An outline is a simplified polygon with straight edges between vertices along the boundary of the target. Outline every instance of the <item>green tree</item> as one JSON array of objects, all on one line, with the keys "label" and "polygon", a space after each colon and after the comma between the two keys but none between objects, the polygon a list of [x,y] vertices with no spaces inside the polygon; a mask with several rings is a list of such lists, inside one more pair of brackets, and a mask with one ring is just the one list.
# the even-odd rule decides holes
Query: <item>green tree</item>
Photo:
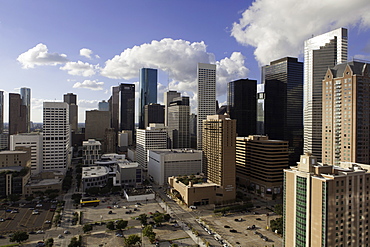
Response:
[{"label": "green tree", "polygon": [[141,243],[141,240],[139,236],[135,234],[131,234],[133,235],[130,235],[126,238],[124,239],[125,247],[130,247],[134,246],[139,243]]},{"label": "green tree", "polygon": [[281,204],[276,204],[274,207],[274,212],[279,215],[282,215],[283,213],[283,205]]},{"label": "green tree", "polygon": [[140,219],[138,219],[142,225],[145,225],[143,226],[147,225],[147,221],[148,217],[145,213],[143,214],[141,214],[137,217]]},{"label": "green tree", "polygon": [[275,232],[277,230],[278,235],[283,233],[283,217],[279,217],[281,218],[276,218],[275,220],[271,220],[270,222],[270,226],[271,230]]},{"label": "green tree", "polygon": [[[174,243],[170,245],[172,246],[170,247],[178,247],[178,244]],[[207,241],[207,243],[208,243],[208,242]]]},{"label": "green tree", "polygon": [[106,226],[106,228],[110,230],[114,230],[115,229],[115,225],[113,221],[109,221]]},{"label": "green tree", "polygon": [[20,194],[9,194],[8,196],[8,200],[12,202],[16,202],[16,201],[20,200],[21,196]]},{"label": "green tree", "polygon": [[67,246],[70,247],[81,247],[82,245],[82,243],[81,238],[77,239],[76,237],[72,237],[69,245]]},{"label": "green tree", "polygon": [[13,234],[13,236],[8,240],[11,242],[17,242],[19,243],[25,241],[29,238],[29,235],[26,233],[28,232],[18,231]]},{"label": "green tree", "polygon": [[128,221],[120,220],[116,223],[116,228],[120,230],[121,230],[127,227],[128,223]]},{"label": "green tree", "polygon": [[92,225],[88,224],[85,224],[83,227],[84,234],[85,233],[91,231],[93,229]]},{"label": "green tree", "polygon": [[48,247],[52,247],[54,243],[54,239],[52,238],[48,238],[45,242],[45,246]]},{"label": "green tree", "polygon": [[156,233],[153,232],[153,229],[151,225],[146,225],[148,226],[145,226],[142,232],[143,234],[143,236],[148,237],[149,241],[152,243],[154,242],[156,237]]},{"label": "green tree", "polygon": [[161,225],[162,222],[164,222],[164,218],[163,214],[160,214],[158,215],[153,218],[154,222],[158,225]]},{"label": "green tree", "polygon": [[79,204],[82,197],[82,195],[80,194],[72,194],[71,198],[74,202],[75,203]]}]

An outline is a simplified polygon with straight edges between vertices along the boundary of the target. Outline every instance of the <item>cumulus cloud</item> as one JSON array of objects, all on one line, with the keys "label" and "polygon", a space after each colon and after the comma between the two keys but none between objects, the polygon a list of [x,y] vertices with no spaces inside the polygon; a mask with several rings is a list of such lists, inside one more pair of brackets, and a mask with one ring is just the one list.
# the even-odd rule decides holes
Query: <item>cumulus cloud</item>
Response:
[{"label": "cumulus cloud", "polygon": [[98,82],[98,80],[85,80],[82,82],[76,82],[73,86],[73,88],[83,88],[93,90],[103,90],[103,88],[104,82]]},{"label": "cumulus cloud", "polygon": [[360,28],[368,28],[370,25],[370,6],[368,0],[353,0],[349,5],[347,1],[341,0],[315,0],[307,1],[285,0],[276,1],[274,0],[256,0],[243,14],[239,21],[234,23],[231,34],[239,43],[248,46],[252,46],[256,48],[254,53],[256,58],[262,66],[267,64],[271,61],[286,56],[297,56],[302,52],[304,40],[308,39],[313,35],[318,35],[340,27],[350,26],[358,24]]},{"label": "cumulus cloud", "polygon": [[39,44],[18,56],[17,60],[22,64],[22,68],[26,69],[30,68],[34,68],[35,66],[50,65],[54,66],[54,65],[67,63],[68,61],[66,54],[50,53],[49,54],[47,46],[41,43],[39,43]]},{"label": "cumulus cloud", "polygon": [[143,44],[125,50],[120,54],[105,62],[105,66],[101,71],[101,75],[111,78],[118,79],[126,79],[137,78],[139,74],[139,69],[144,67],[155,68],[164,71],[168,74],[170,81],[168,87],[165,87],[161,84],[158,85],[158,92],[161,101],[164,92],[168,89],[172,90],[176,90],[190,97],[191,103],[196,99],[197,83],[197,63],[212,63],[217,65],[217,95],[226,94],[227,82],[246,77],[249,71],[244,64],[245,57],[239,52],[235,52],[229,57],[216,61],[213,53],[207,52],[207,45],[203,42],[191,42],[183,40],[175,40],[168,38],[157,41],[155,40],[148,44]]},{"label": "cumulus cloud", "polygon": [[91,55],[93,54],[93,51],[89,49],[85,48],[82,48],[80,51],[80,56],[83,56],[87,58],[91,59]]},{"label": "cumulus cloud", "polygon": [[80,99],[82,100],[78,100],[78,104],[79,108],[88,109],[97,109],[99,100],[90,100]]},{"label": "cumulus cloud", "polygon": [[94,75],[95,75],[96,71],[99,67],[98,65],[94,65],[87,63],[81,62],[83,61],[80,61],[76,62],[68,62],[62,67],[59,68],[62,70],[67,70],[69,75],[75,75],[87,77]]}]

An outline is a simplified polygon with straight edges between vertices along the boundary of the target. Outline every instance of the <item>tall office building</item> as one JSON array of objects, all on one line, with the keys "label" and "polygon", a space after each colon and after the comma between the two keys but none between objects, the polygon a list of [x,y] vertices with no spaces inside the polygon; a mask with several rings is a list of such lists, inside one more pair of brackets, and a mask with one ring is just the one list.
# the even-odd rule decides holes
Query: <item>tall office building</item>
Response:
[{"label": "tall office building", "polygon": [[179,92],[175,91],[169,91],[164,93],[164,97],[165,113],[165,126],[168,126],[168,108],[170,104],[173,100],[173,99],[181,96],[181,94]]},{"label": "tall office building", "polygon": [[0,91],[0,134],[2,134],[4,129],[4,92],[2,91]]},{"label": "tall office building", "polygon": [[26,106],[22,104],[22,99],[20,94],[13,93],[9,93],[9,135],[11,135],[21,133],[27,133],[28,131],[27,118],[27,112],[28,110]]},{"label": "tall office building", "polygon": [[318,163],[316,157],[306,154],[301,156],[298,166],[284,170],[284,241],[283,246],[290,247],[317,246],[370,246],[368,226],[369,216],[368,208],[369,200],[370,173],[364,169],[360,167],[363,165],[351,163],[351,167],[345,168],[336,166],[322,165]]},{"label": "tall office building", "polygon": [[303,151],[303,62],[298,62],[298,58],[287,57],[271,62],[269,65],[262,67],[262,83],[264,88],[263,92],[258,92],[258,112],[257,112],[259,123],[258,134],[268,135],[270,139],[289,141],[289,151],[290,155],[289,160],[289,165],[295,165]]},{"label": "tall office building", "polygon": [[276,140],[269,139],[269,136],[255,135],[251,135],[247,137],[236,137],[236,175],[238,184],[253,188],[253,191],[265,198],[269,199],[273,199],[282,195],[283,182],[284,178],[283,169],[289,168],[288,163],[289,158],[288,151],[288,141]]},{"label": "tall office building", "polygon": [[90,110],[92,111],[86,111],[85,124],[85,138],[86,140],[90,139],[94,139],[102,142],[104,140],[105,136],[105,130],[110,128],[110,113],[106,111]]},{"label": "tall office building", "polygon": [[348,44],[347,39],[347,29],[343,28],[340,28],[333,31],[317,36],[305,41],[304,48],[304,152],[309,152],[315,155],[321,161],[322,139],[322,80],[323,80],[328,68],[334,67],[337,64],[343,63],[347,61],[347,48]]},{"label": "tall office building", "polygon": [[121,83],[119,87],[119,91],[118,96],[119,96],[118,105],[118,111],[119,115],[118,117],[119,127],[118,131],[126,130],[130,130],[133,134],[135,130],[135,85],[133,84],[125,84]]},{"label": "tall office building", "polygon": [[232,120],[228,115],[209,115],[206,120],[203,121],[203,144],[202,148],[203,154],[203,171],[206,175],[208,180],[218,185],[224,189],[218,201],[230,201],[235,200],[236,192],[236,120]]},{"label": "tall office building", "polygon": [[145,105],[144,110],[144,128],[150,127],[149,126],[150,123],[155,123],[164,124],[165,116],[165,107],[164,105],[149,103],[151,104]]},{"label": "tall office building", "polygon": [[323,130],[322,140],[323,146],[322,161],[327,164],[333,164],[337,165],[342,161],[361,163],[366,164],[370,164],[370,124],[369,120],[370,114],[370,64],[355,61],[336,65],[333,69],[328,69],[325,78],[322,83],[323,91]]},{"label": "tall office building", "polygon": [[26,116],[27,132],[30,132],[31,122],[31,90],[32,89],[23,87],[23,88],[20,89],[20,92],[22,103],[26,108]]},{"label": "tall office building", "polygon": [[71,131],[76,132],[78,131],[78,110],[77,99],[77,95],[76,95],[72,93],[66,93],[68,94],[64,94],[64,102],[69,104],[69,120],[71,127]]},{"label": "tall office building", "polygon": [[238,136],[246,136],[256,134],[257,108],[256,104],[257,86],[257,80],[241,79],[234,81],[228,83],[227,107],[227,111],[231,118],[237,120],[237,132]]},{"label": "tall office building", "polygon": [[120,87],[118,86],[114,87],[112,87],[112,95],[109,100],[108,99],[110,109],[111,117],[111,126],[114,130],[118,132],[119,128],[119,93]]},{"label": "tall office building", "polygon": [[137,162],[141,165],[144,170],[147,170],[148,164],[148,149],[167,149],[167,138],[168,140],[167,128],[162,124],[150,124],[150,127],[143,129],[137,129],[137,133],[136,137],[137,139],[136,150]]},{"label": "tall office building", "polygon": [[189,129],[190,123],[190,114],[189,97],[178,97],[173,99],[173,100],[168,107],[168,129],[172,130],[172,139],[171,143],[173,148],[190,148],[190,133]]},{"label": "tall office building", "polygon": [[66,173],[66,169],[70,166],[71,158],[70,130],[69,117],[69,105],[65,102],[44,102],[43,105],[43,171],[52,170],[58,170]]},{"label": "tall office building", "polygon": [[147,105],[151,103],[157,103],[157,71],[156,69],[146,68],[141,68],[140,71],[139,83],[140,85],[140,97],[139,110],[138,108],[139,114],[138,112],[139,118],[139,129],[144,129],[145,127],[145,105]]},{"label": "tall office building", "polygon": [[100,102],[98,102],[98,110],[101,111],[109,111],[109,102],[108,102],[104,100]]},{"label": "tall office building", "polygon": [[216,65],[212,64],[208,64],[198,63],[197,73],[198,83],[197,96],[198,94],[198,104],[197,127],[197,149],[202,151],[202,138],[203,124],[203,120],[206,120],[208,115],[212,115],[216,114]]}]

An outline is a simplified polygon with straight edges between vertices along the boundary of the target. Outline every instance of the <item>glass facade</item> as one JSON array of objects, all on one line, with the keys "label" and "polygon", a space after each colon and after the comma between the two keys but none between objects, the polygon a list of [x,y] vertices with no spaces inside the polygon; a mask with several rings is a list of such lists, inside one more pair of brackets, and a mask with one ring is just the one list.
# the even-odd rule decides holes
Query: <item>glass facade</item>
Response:
[{"label": "glass facade", "polygon": [[303,177],[298,177],[297,175],[296,190],[296,247],[302,247],[306,246],[306,236],[307,216],[307,207],[306,203],[307,199],[307,179]]},{"label": "glass facade", "polygon": [[141,68],[140,71],[139,83],[140,85],[140,93],[139,114],[139,128],[142,129],[144,128],[145,122],[144,114],[145,106],[151,103],[157,103],[157,69],[145,68]]},{"label": "glass facade", "polygon": [[133,135],[135,128],[135,85],[133,84],[120,84],[119,89],[119,116],[118,114],[119,129],[120,131],[125,130],[131,130]]}]

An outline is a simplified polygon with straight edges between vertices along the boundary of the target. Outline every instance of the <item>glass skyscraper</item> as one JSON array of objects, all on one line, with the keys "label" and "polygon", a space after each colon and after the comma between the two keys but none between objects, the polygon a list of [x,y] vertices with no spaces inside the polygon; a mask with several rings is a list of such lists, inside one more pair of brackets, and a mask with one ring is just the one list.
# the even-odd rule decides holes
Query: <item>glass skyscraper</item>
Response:
[{"label": "glass skyscraper", "polygon": [[145,115],[144,117],[145,109],[145,105],[147,105],[151,103],[157,103],[157,69],[145,68],[141,68],[143,69],[140,69],[139,85],[140,89],[140,99],[138,112],[139,118],[139,129],[144,129],[145,127]]},{"label": "glass skyscraper", "polygon": [[31,103],[31,90],[32,89],[23,87],[23,88],[20,89],[20,93],[22,102],[22,105],[26,106],[26,116],[27,132],[30,132],[30,125]]}]

